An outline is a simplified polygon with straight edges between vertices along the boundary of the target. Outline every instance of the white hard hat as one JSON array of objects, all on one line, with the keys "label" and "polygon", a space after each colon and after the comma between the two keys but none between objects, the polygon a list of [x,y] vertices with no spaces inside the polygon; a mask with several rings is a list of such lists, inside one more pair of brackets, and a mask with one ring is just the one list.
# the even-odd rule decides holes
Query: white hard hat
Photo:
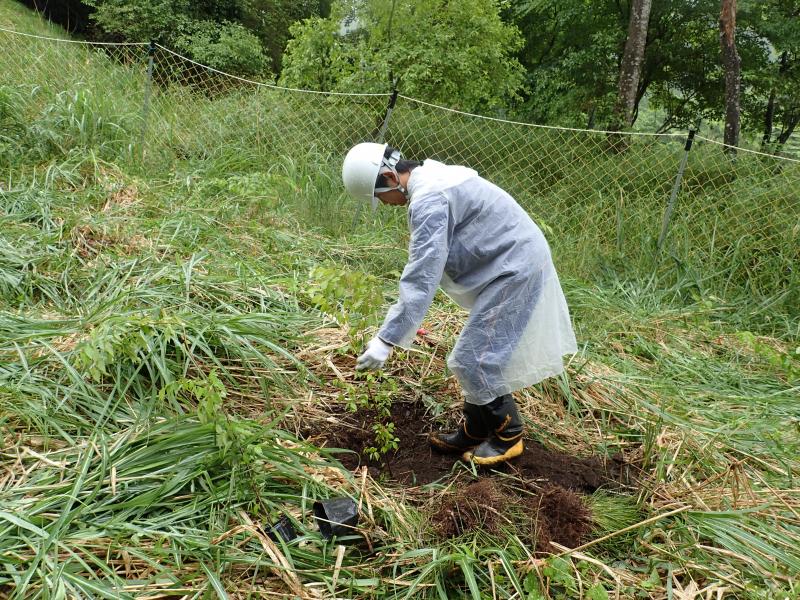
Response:
[{"label": "white hard hat", "polygon": [[358,144],[350,149],[344,160],[342,170],[342,178],[345,188],[352,197],[358,200],[370,200],[374,210],[377,206],[379,201],[375,194],[375,186],[378,175],[384,171],[393,169],[400,156],[399,152],[395,152],[388,160],[384,155],[388,144],[366,142]]}]

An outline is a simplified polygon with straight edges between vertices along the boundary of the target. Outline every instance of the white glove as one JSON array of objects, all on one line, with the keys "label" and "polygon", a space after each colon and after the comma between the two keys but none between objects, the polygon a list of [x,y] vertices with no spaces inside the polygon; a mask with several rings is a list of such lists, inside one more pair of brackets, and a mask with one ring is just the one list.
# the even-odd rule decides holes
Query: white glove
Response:
[{"label": "white glove", "polygon": [[369,342],[365,351],[358,357],[357,361],[356,370],[376,370],[381,368],[391,353],[393,347],[386,343],[376,336]]}]

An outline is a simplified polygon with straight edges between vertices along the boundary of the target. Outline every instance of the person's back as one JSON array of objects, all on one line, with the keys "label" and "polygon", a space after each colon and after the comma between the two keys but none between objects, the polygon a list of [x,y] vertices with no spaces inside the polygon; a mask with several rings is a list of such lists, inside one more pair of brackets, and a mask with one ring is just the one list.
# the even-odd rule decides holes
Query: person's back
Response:
[{"label": "person's back", "polygon": [[435,196],[441,194],[446,201],[448,213],[448,258],[444,271],[443,287],[461,305],[468,308],[484,287],[499,277],[512,276],[526,276],[546,268],[552,262],[549,247],[541,231],[528,214],[507,192],[479,176],[474,170],[463,167],[446,165],[429,159],[413,171],[409,180],[410,203],[409,208],[409,220],[413,231],[415,213],[428,213],[432,206],[423,206],[423,203],[436,203]]}]

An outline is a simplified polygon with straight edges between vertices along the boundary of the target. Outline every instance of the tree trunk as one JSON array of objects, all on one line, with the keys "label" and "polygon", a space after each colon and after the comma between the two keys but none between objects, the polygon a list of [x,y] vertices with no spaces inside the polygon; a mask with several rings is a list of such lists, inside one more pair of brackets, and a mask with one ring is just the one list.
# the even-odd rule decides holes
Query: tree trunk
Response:
[{"label": "tree trunk", "polygon": [[761,146],[762,150],[766,150],[771,141],[775,110],[775,97],[776,95],[774,87],[770,93],[770,94],[765,114],[764,125],[764,131]]},{"label": "tree trunk", "polygon": [[[771,141],[774,124],[774,119],[776,108],[776,92],[774,86],[770,94],[765,114],[764,127],[764,132],[762,140],[762,150],[766,150]],[[788,67],[788,54],[785,50],[781,56],[781,60],[778,75],[779,80],[784,74]]]},{"label": "tree trunk", "polygon": [[727,146],[726,151],[730,153],[735,154],[739,139],[740,127],[740,81],[741,61],[736,49],[735,40],[736,16],[736,0],[721,0],[721,11],[719,24],[720,28],[720,39],[722,54],[722,58],[725,74],[725,91],[726,101],[724,141]]},{"label": "tree trunk", "polygon": [[652,0],[631,0],[628,33],[621,64],[618,91],[618,96],[615,106],[613,120],[609,130],[616,131],[629,127],[633,124],[636,99],[645,51],[648,27]]},{"label": "tree trunk", "polygon": [[797,125],[800,124],[800,112],[791,115],[785,119],[784,129],[779,136],[778,141],[779,147],[782,147],[788,140],[794,131]]}]

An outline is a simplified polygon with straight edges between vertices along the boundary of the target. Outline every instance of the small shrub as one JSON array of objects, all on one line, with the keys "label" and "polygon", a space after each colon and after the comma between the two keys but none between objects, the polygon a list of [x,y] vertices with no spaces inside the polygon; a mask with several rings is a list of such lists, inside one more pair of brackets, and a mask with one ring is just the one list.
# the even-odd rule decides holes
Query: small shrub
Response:
[{"label": "small shrub", "polygon": [[322,266],[312,269],[309,275],[309,283],[306,293],[313,305],[336,320],[338,324],[350,326],[348,332],[352,346],[357,341],[363,343],[364,330],[375,323],[376,315],[383,303],[383,296],[377,277],[358,271],[349,271],[337,266]]}]

